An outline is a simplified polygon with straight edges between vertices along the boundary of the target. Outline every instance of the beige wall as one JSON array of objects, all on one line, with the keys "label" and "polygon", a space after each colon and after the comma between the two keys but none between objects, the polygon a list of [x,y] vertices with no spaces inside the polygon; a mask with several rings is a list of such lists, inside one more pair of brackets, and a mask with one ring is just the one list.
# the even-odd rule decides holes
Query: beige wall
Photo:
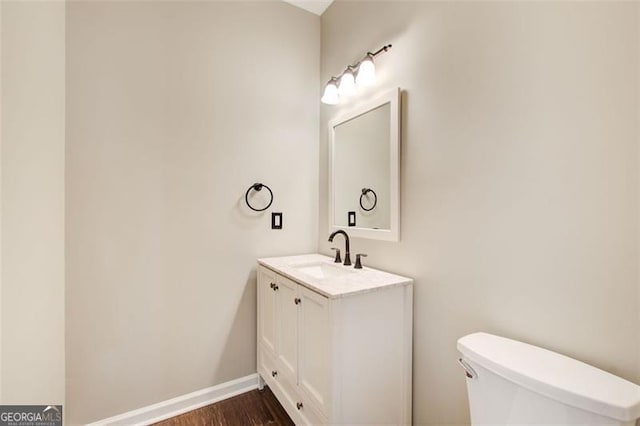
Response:
[{"label": "beige wall", "polygon": [[23,2],[3,1],[1,21],[1,136],[1,265],[1,301],[0,310],[1,338],[1,391],[3,404],[64,404],[64,386],[64,182],[65,104],[65,7],[63,2]]},{"label": "beige wall", "polygon": [[[66,210],[67,228],[67,410],[69,425],[100,419],[255,372],[255,257],[313,251],[317,243],[327,254],[326,124],[341,107],[323,107],[318,131],[318,85],[369,50],[391,41],[395,47],[378,61],[379,89],[403,87],[402,239],[400,244],[354,239],[353,250],[369,252],[368,264],[415,277],[414,421],[419,424],[467,422],[464,380],[455,362],[455,339],[469,332],[485,330],[555,349],[632,380],[640,380],[638,271],[639,117],[640,5],[632,3],[499,3],[337,2],[320,19],[280,2],[72,3],[67,6]],[[1,2],[1,163],[0,388],[2,403],[64,403],[64,261],[65,15],[63,2]],[[276,196],[272,210],[284,212],[284,231],[269,230],[270,214],[249,214],[241,201],[247,187],[259,179],[272,186]],[[322,32],[322,62],[318,62],[320,20]],[[322,135],[318,162],[317,134]]]},{"label": "beige wall", "polygon": [[[319,18],[283,2],[70,2],[67,7],[67,407],[71,425],[96,420],[254,373],[255,368],[255,265],[256,257],[315,251],[317,245]],[[271,209],[263,214],[251,214],[244,204],[244,191],[257,180],[270,185],[276,197]],[[284,230],[270,230],[270,212],[284,212]]]},{"label": "beige wall", "polygon": [[[394,48],[378,60],[379,81],[376,90],[403,87],[402,226],[401,242],[393,243],[353,239],[353,251],[368,253],[367,264],[415,277],[414,358],[414,419],[417,424],[459,424],[468,421],[464,376],[455,362],[457,337],[481,330],[531,342],[572,356],[632,380],[639,381],[638,300],[638,207],[639,19],[637,3],[441,2],[338,2],[332,5],[321,18],[322,83],[368,51],[390,42]],[[327,122],[342,109],[323,105],[321,112],[320,199],[319,245],[322,252],[328,253],[326,207]],[[363,100],[372,96],[369,90],[358,97]]]}]

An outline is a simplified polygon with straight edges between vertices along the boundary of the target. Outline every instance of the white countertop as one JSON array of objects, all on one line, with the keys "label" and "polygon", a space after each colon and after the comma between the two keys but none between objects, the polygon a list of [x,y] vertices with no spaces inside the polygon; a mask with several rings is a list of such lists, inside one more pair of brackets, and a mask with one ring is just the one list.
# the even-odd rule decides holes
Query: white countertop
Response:
[{"label": "white countertop", "polygon": [[[370,268],[356,269],[352,266],[345,266],[333,262],[333,258],[319,254],[302,255],[266,258],[257,259],[259,264],[285,276],[314,291],[329,298],[339,298],[356,294],[386,289],[390,287],[414,284],[413,280],[409,278]],[[300,266],[324,264],[333,268],[338,268],[346,273],[342,275],[323,278],[319,278],[302,272]]]}]

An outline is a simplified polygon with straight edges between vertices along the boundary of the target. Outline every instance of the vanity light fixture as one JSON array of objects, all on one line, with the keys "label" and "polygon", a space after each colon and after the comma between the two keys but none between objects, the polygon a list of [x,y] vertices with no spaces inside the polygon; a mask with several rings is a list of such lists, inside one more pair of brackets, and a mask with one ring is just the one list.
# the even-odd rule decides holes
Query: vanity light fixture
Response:
[{"label": "vanity light fixture", "polygon": [[368,52],[364,58],[356,64],[347,66],[344,72],[336,77],[332,77],[326,85],[321,101],[326,104],[333,105],[338,104],[341,98],[344,99],[354,94],[356,90],[356,85],[365,86],[370,86],[374,84],[376,76],[374,61],[375,57],[389,50],[393,46],[389,44],[384,46],[374,53]]}]

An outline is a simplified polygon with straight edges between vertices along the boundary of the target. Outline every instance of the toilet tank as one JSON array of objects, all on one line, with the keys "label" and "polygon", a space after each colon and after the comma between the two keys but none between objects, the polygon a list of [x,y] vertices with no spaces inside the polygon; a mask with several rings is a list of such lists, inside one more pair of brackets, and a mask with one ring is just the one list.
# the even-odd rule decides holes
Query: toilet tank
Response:
[{"label": "toilet tank", "polygon": [[591,425],[634,425],[640,416],[640,387],[628,381],[571,358],[528,344],[485,333],[474,333],[459,339],[457,346],[462,355],[460,362],[466,371],[471,421],[475,425],[508,425],[521,424],[568,425],[572,424]]}]

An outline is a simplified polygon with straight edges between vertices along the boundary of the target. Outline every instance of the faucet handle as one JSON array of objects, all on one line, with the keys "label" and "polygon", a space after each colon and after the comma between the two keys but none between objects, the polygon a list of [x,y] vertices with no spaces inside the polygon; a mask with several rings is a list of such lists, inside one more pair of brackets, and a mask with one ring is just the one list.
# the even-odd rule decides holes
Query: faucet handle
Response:
[{"label": "faucet handle", "polygon": [[335,247],[333,247],[330,249],[336,252],[334,263],[340,263],[342,262],[341,258],[340,249]]},{"label": "faucet handle", "polygon": [[360,253],[356,254],[355,266],[353,267],[356,269],[362,269],[361,257],[367,257],[367,254],[363,253]]}]

